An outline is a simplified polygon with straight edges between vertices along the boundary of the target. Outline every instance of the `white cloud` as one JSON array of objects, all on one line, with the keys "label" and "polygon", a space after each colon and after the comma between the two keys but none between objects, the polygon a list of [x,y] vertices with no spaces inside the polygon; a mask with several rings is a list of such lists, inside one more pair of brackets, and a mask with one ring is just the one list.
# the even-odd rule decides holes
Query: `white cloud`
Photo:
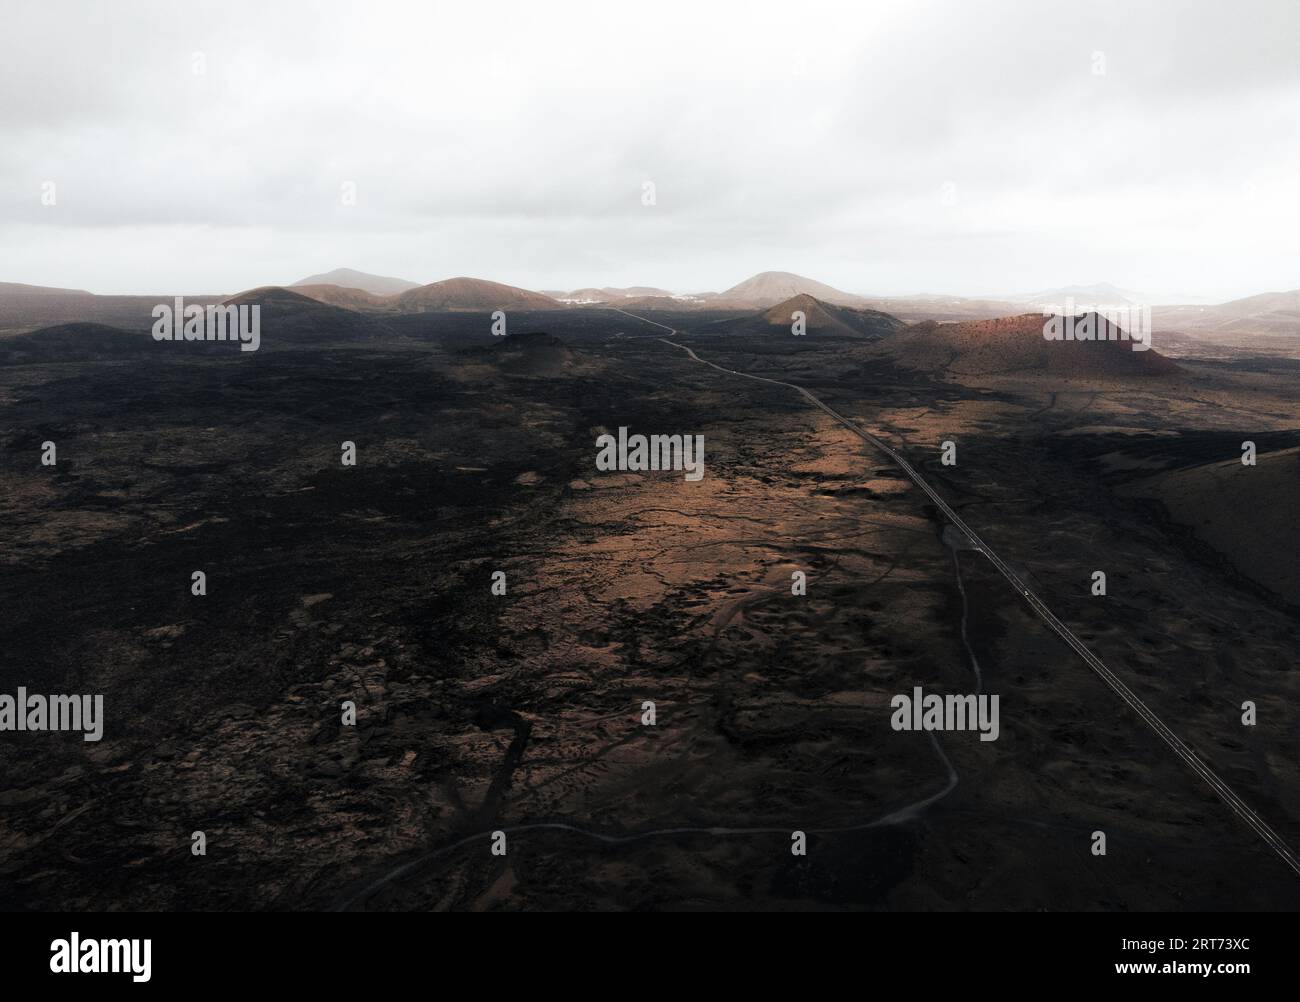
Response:
[{"label": "white cloud", "polygon": [[[857,292],[997,293],[1103,280],[1129,287],[1228,297],[1298,284],[1300,216],[1292,168],[1300,159],[1300,65],[1289,49],[1300,28],[1300,7],[1286,0],[1233,3],[989,3],[604,3],[96,4],[22,0],[11,4],[0,85],[0,279],[118,291],[228,291],[345,265],[426,281],[467,273],[539,288],[645,283],[686,290],[724,287],[765,267],[799,271]],[[40,204],[44,180],[57,182],[58,206]],[[642,181],[657,184],[656,206],[640,204]],[[340,185],[356,182],[357,205],[341,205]],[[1094,51],[1105,53],[1106,75],[1093,74]],[[202,52],[206,73],[193,74],[193,53]]]}]

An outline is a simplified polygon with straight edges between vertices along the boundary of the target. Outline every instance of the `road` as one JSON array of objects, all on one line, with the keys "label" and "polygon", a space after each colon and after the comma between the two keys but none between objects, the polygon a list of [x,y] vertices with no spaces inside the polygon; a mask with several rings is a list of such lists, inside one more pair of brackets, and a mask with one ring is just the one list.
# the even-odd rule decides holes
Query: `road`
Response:
[{"label": "road", "polygon": [[[1295,874],[1300,875],[1300,862],[1282,838],[1252,809],[1180,738],[1058,618],[1020,576],[960,518],[914,466],[897,450],[850,419],[841,414],[805,388],[796,384],[726,368],[701,358],[691,347],[660,337],[661,342],[684,351],[695,361],[723,373],[787,388],[794,391],[870,445],[889,456],[927,496],[941,513],[982,552],[1005,579],[1012,585],[1034,613],[1065,641],[1125,704],[1136,713],[1177,756],[1218,795],[1236,815],[1266,843]],[[611,307],[626,316],[663,328],[673,335],[678,333],[675,328]]]}]

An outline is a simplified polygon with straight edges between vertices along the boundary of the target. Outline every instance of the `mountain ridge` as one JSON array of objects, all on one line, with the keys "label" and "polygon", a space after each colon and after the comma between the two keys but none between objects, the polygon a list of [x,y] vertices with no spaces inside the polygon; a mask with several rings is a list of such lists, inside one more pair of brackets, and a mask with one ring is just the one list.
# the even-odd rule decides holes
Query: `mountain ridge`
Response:
[{"label": "mountain ridge", "polygon": [[308,276],[292,283],[289,287],[331,285],[346,289],[356,289],[378,296],[391,296],[420,287],[419,283],[399,278],[371,274],[344,267],[327,272]]}]

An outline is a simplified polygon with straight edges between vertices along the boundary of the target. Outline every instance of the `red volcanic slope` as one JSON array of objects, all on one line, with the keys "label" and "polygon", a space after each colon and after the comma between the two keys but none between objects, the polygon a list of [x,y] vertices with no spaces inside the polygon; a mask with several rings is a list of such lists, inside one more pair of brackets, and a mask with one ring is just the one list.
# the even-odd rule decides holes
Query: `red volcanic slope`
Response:
[{"label": "red volcanic slope", "polygon": [[890,338],[876,350],[905,368],[956,375],[1050,375],[1065,378],[1115,378],[1168,376],[1182,371],[1178,365],[1154,349],[1133,351],[1133,341],[1050,341],[1043,336],[1047,318],[1040,314],[1028,314],[988,320],[948,324],[929,322],[913,325]]}]

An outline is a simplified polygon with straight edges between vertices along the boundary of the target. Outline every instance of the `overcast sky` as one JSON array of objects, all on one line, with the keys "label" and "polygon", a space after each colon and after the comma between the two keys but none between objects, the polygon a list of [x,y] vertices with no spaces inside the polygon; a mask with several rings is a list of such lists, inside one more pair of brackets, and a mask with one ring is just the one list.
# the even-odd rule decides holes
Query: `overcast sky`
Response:
[{"label": "overcast sky", "polygon": [[[229,292],[343,266],[425,282],[466,274],[544,290],[643,283],[681,291],[720,290],[762,270],[790,270],[860,294],[1007,294],[1102,280],[1149,293],[1221,299],[1300,286],[1300,1],[1071,2],[701,2],[489,3],[77,2],[5,0],[0,45],[0,279],[104,292]],[[646,181],[655,184],[655,205],[642,204]]]}]

